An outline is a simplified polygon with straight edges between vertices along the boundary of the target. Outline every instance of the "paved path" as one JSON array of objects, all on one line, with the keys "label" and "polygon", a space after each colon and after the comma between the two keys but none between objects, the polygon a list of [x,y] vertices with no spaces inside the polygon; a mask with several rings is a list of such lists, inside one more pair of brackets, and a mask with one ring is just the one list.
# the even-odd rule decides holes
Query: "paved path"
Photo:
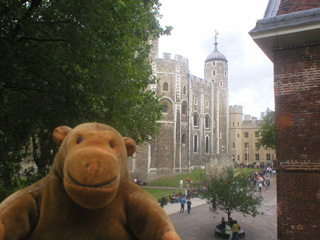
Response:
[{"label": "paved path", "polygon": [[[191,214],[186,213],[179,213],[180,208],[180,204],[177,203],[173,204],[168,203],[164,208],[171,219],[175,227],[178,234],[182,240],[192,240],[223,239],[220,237],[214,237],[214,227],[221,221],[221,217],[225,217],[227,220],[227,215],[219,209],[217,215],[209,211],[209,206],[205,200],[195,198],[190,200],[193,202],[192,207]],[[262,195],[264,199],[260,208],[264,213],[264,215],[260,215],[255,218],[248,216],[245,217],[241,214],[235,212],[231,214],[232,218],[237,220],[246,233],[246,240],[277,240],[277,222],[276,213],[277,209],[276,200],[276,177],[270,177],[271,183],[270,191],[266,193],[263,189]]]}]

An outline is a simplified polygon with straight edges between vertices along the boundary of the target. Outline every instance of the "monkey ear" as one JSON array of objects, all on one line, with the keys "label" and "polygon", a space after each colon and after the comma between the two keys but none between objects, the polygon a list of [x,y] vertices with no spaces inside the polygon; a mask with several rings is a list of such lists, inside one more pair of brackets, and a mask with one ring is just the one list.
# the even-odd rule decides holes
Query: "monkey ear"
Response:
[{"label": "monkey ear", "polygon": [[127,155],[128,157],[133,155],[135,153],[136,149],[136,144],[134,140],[128,137],[124,137],[123,139],[127,150]]},{"label": "monkey ear", "polygon": [[58,127],[54,130],[52,135],[53,137],[54,142],[59,146],[60,146],[62,142],[67,135],[67,134],[73,129],[67,126],[61,126],[59,127]]}]

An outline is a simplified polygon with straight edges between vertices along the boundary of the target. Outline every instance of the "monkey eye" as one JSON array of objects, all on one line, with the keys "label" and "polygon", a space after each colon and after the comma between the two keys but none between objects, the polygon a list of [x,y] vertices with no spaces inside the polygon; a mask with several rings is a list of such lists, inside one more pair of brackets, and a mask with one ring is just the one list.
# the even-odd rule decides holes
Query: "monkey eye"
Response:
[{"label": "monkey eye", "polygon": [[109,144],[111,148],[114,148],[114,143],[110,141]]},{"label": "monkey eye", "polygon": [[83,140],[83,138],[82,137],[78,137],[77,140],[77,144],[81,143]]}]

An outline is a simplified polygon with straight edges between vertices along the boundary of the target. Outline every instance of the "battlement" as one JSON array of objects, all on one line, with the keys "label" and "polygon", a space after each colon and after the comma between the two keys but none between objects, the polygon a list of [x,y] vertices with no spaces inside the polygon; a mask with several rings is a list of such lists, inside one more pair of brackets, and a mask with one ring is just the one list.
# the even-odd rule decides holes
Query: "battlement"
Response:
[{"label": "battlement", "polygon": [[229,113],[239,114],[243,114],[243,107],[240,105],[232,105],[230,106],[229,107]]},{"label": "battlement", "polygon": [[173,55],[170,53],[163,53],[163,58],[169,60],[175,60],[175,61],[183,63],[188,65],[189,64],[189,60],[186,58],[180,55]]}]

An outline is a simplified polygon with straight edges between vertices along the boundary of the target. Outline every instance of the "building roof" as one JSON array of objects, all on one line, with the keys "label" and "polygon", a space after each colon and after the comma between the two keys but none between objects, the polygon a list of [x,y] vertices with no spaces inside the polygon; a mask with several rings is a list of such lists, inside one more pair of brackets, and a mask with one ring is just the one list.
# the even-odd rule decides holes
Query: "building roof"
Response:
[{"label": "building roof", "polygon": [[[253,39],[257,44],[265,53],[270,59],[272,62],[274,58],[272,48],[282,46],[280,45],[296,44],[300,42],[311,42],[319,40],[320,32],[320,8],[310,9],[304,11],[289,13],[290,14],[278,15],[274,16],[277,10],[277,5],[271,5],[269,4],[264,19],[258,20],[255,28],[250,31],[249,33]],[[269,3],[273,1],[271,0]]]},{"label": "building roof", "polygon": [[207,57],[205,62],[211,61],[214,60],[218,60],[227,61],[226,56],[225,58],[224,54],[220,53],[217,48],[218,43],[217,42],[217,32],[215,38],[215,44],[214,42],[215,47],[214,51],[210,54]]}]

